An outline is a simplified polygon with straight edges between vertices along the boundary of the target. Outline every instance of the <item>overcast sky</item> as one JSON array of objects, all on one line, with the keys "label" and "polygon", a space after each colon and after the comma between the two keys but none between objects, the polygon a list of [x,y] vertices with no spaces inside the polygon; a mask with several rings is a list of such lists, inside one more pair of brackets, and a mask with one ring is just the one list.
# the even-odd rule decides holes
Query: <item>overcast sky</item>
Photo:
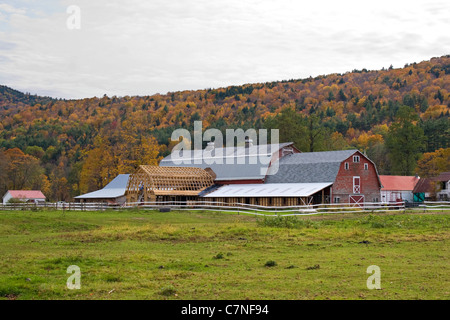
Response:
[{"label": "overcast sky", "polygon": [[[387,68],[392,64],[396,69],[408,63],[418,62],[450,53],[450,0],[402,1],[388,0],[362,1],[222,0],[83,0],[39,0],[2,0],[0,4],[0,83],[25,92],[64,98],[77,98],[111,96],[164,94],[171,91],[212,88],[249,83],[294,79],[366,68],[371,70]],[[66,12],[72,4],[80,9],[80,29],[69,29],[67,22],[75,23],[73,11]]]}]

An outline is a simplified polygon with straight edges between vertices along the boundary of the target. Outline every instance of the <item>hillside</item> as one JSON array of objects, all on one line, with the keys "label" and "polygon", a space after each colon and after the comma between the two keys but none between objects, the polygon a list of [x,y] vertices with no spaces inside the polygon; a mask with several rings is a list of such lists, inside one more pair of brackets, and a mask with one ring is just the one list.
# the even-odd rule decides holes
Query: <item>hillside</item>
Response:
[{"label": "hillside", "polygon": [[[292,140],[303,151],[319,151],[355,147],[367,153],[377,165],[381,173],[395,173],[394,156],[389,157],[387,140],[391,124],[396,121],[403,106],[408,106],[411,112],[418,116],[411,121],[423,132],[417,153],[421,154],[449,147],[450,135],[450,55],[418,63],[412,63],[398,69],[390,68],[378,71],[356,70],[343,74],[332,74],[312,78],[190,91],[173,92],[148,96],[102,97],[77,100],[59,100],[25,94],[4,86],[0,86],[0,149],[20,149],[24,154],[39,160],[42,169],[33,186],[46,188],[53,199],[67,198],[102,186],[119,172],[130,171],[142,162],[155,161],[170,151],[169,137],[174,129],[180,127],[191,129],[194,120],[202,120],[204,129],[212,127],[224,130],[228,128],[279,128],[281,141]],[[31,187],[32,182],[24,182],[22,187]],[[8,186],[2,185],[0,192]]]},{"label": "hillside", "polygon": [[11,107],[15,107],[19,105],[23,105],[28,106],[34,105],[38,103],[44,104],[54,100],[50,97],[42,97],[35,95],[26,94],[3,85],[0,85],[0,108],[7,109]]}]

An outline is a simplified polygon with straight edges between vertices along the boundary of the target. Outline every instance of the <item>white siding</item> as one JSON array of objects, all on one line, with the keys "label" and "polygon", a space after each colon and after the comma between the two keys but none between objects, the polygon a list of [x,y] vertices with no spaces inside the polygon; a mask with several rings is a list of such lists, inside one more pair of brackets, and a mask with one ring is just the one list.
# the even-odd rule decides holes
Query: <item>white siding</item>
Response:
[{"label": "white siding", "polygon": [[7,204],[7,203],[12,197],[8,191],[4,196],[3,199],[3,203],[4,205]]},{"label": "white siding", "polygon": [[382,189],[381,194],[381,202],[386,203],[390,202],[391,201],[395,201],[398,199],[402,199],[402,201],[414,202],[413,201],[413,195],[412,191],[388,191],[390,190],[384,191]]}]

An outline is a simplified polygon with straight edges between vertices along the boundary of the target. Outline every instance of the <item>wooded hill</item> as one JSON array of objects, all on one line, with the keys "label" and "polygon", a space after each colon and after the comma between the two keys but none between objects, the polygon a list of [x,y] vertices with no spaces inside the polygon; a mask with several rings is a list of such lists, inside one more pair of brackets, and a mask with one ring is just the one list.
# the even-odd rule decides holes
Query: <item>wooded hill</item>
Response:
[{"label": "wooded hill", "polygon": [[[0,85],[0,194],[7,189],[40,188],[52,200],[68,200],[73,196],[102,187],[119,173],[130,173],[140,164],[156,163],[163,156],[168,154],[175,143],[170,143],[171,132],[176,128],[192,129],[194,120],[203,120],[203,129],[216,128],[224,131],[228,128],[280,128],[280,142],[293,141],[302,152],[356,148],[366,153],[377,165],[380,174],[424,174],[446,169],[450,160],[440,161],[445,165],[428,164],[427,169],[419,160],[447,156],[450,140],[450,55],[418,63],[408,64],[399,69],[389,68],[376,71],[363,69],[341,74],[333,74],[304,79],[242,85],[223,88],[173,92],[148,96],[98,97],[75,100],[64,100],[27,94]],[[436,157],[428,155],[436,151]]]}]

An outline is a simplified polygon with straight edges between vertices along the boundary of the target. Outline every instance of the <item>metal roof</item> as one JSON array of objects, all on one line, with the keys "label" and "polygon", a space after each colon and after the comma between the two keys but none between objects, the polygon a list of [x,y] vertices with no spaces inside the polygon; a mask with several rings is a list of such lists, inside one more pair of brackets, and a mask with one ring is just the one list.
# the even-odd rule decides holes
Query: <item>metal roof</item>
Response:
[{"label": "metal roof", "polygon": [[443,172],[438,175],[438,176],[433,179],[435,181],[450,181],[450,172]]},{"label": "metal roof", "polygon": [[9,190],[7,191],[13,198],[20,199],[46,199],[45,195],[39,190]]},{"label": "metal roof", "polygon": [[278,162],[278,170],[274,175],[272,172],[272,168],[277,168],[274,164],[268,172],[266,179],[266,183],[307,183],[334,182],[338,173],[341,163],[355,153],[360,151],[354,149],[352,150],[329,151],[319,152],[296,153],[288,155],[282,158]]},{"label": "metal roof", "polygon": [[204,196],[205,198],[218,197],[292,197],[308,197],[333,184],[330,182],[328,183],[300,183],[266,184],[239,184],[225,185],[214,191]]},{"label": "metal roof", "polygon": [[211,168],[216,175],[216,181],[239,180],[263,180],[267,173],[268,168],[274,154],[282,148],[292,145],[292,142],[278,144],[260,145],[251,146],[247,148],[243,146],[241,147],[215,148],[210,151],[206,150],[184,150],[180,151],[178,159],[173,153],[160,161],[160,166],[171,166],[196,167],[204,169]]},{"label": "metal roof", "polygon": [[380,175],[379,177],[383,186],[382,191],[412,191],[418,182],[420,178],[413,176],[398,176]]},{"label": "metal roof", "polygon": [[127,187],[128,180],[130,175],[128,174],[120,174],[102,189],[92,192],[75,197],[75,199],[101,199],[116,198],[124,195]]}]

